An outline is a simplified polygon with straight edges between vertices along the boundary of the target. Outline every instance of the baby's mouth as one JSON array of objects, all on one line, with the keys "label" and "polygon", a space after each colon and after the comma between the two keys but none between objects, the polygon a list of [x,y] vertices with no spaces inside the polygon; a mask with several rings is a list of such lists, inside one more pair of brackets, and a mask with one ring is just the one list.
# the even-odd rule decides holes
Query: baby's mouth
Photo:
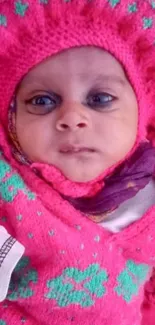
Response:
[{"label": "baby's mouth", "polygon": [[95,149],[83,146],[67,145],[65,145],[60,148],[60,153],[68,155],[77,154],[90,154],[95,153]]}]

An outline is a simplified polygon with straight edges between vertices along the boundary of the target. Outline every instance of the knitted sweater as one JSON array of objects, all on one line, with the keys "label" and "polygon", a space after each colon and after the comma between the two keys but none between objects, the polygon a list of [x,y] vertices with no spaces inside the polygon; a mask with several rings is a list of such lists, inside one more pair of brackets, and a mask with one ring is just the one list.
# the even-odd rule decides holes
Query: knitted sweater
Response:
[{"label": "knitted sweater", "polygon": [[152,268],[155,264],[155,248],[154,239],[155,235],[154,220],[155,207],[153,207],[139,220],[122,231],[116,234],[111,233],[89,220],[74,209],[69,203],[62,199],[58,192],[25,167],[21,177],[0,155],[0,195],[1,199],[0,224],[6,228],[10,234],[25,246],[25,254],[18,264],[12,276],[7,298],[0,306],[0,325],[18,325],[23,323],[27,325],[59,325],[63,324],[108,325],[141,325],[141,306],[144,295],[144,284],[150,276]]},{"label": "knitted sweater", "polygon": [[[0,156],[0,224],[25,247],[25,254],[17,266],[12,277],[6,302],[0,304],[0,325],[19,325],[23,323],[27,325],[75,325],[141,325],[141,308],[144,284],[150,276],[155,263],[154,234],[154,207],[149,210],[142,218],[119,233],[113,234],[89,220],[75,209],[59,195],[60,187],[53,188],[34,174],[34,172],[25,167],[15,170]],[[80,46],[98,46],[108,51],[118,59],[122,64],[136,93],[139,106],[139,119],[136,145],[142,140],[146,138],[146,126],[151,117],[154,118],[154,51],[155,5],[154,1],[131,0],[67,1],[34,0],[28,1],[0,0],[0,35],[1,39],[0,58],[1,77],[0,82],[0,119],[6,131],[8,127],[8,107],[17,85],[26,73],[34,66],[49,56],[71,47]],[[3,134],[0,129],[0,142],[4,142],[2,138]],[[7,157],[11,156],[6,149],[5,153]]]}]

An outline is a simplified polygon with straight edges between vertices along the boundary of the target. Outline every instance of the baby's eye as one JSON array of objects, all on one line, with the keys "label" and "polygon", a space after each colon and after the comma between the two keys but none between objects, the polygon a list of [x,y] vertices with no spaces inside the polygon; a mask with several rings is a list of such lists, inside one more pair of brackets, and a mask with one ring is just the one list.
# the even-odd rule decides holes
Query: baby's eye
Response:
[{"label": "baby's eye", "polygon": [[49,113],[55,109],[56,107],[60,105],[61,101],[60,97],[56,95],[49,96],[45,95],[39,95],[41,96],[36,96],[33,98],[27,101],[26,104],[28,104],[28,112],[32,114],[40,115],[44,115]]},{"label": "baby's eye", "polygon": [[87,99],[87,105],[88,105],[93,108],[105,108],[109,106],[109,105],[117,98],[107,93],[97,93],[95,94],[89,95]]}]

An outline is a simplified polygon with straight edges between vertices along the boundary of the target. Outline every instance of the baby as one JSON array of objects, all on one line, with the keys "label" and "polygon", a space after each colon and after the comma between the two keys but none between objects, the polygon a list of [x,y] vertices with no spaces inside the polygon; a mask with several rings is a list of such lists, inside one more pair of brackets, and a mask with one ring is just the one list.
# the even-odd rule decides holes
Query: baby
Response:
[{"label": "baby", "polygon": [[10,0],[0,2],[0,37],[1,41],[0,58],[1,77],[0,82],[0,260],[0,325],[63,325],[75,324],[80,325],[155,325],[155,314],[153,298],[155,277],[155,223],[154,219],[155,207],[155,183],[153,178],[155,165],[154,132],[154,96],[155,76],[154,59],[155,5],[154,1],[105,0],[87,1],[42,0],[16,1]]}]

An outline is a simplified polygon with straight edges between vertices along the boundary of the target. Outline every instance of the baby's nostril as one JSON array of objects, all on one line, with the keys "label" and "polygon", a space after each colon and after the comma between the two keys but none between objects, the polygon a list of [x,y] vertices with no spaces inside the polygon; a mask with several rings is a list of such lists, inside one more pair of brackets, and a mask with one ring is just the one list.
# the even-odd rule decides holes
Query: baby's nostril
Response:
[{"label": "baby's nostril", "polygon": [[62,125],[61,123],[61,127],[64,129],[68,129],[68,125],[63,123]]},{"label": "baby's nostril", "polygon": [[79,123],[78,123],[77,127],[81,128],[85,127],[85,123],[81,123],[83,122]]}]

